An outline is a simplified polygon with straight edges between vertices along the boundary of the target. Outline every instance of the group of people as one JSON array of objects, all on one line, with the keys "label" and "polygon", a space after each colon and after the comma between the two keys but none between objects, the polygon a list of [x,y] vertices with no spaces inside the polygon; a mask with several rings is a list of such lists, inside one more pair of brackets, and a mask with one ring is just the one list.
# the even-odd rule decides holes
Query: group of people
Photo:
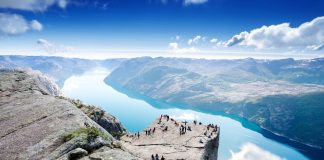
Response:
[{"label": "group of people", "polygon": [[211,127],[212,131],[213,132],[217,132],[217,125],[212,124],[208,124],[207,126],[207,130],[209,130]]},{"label": "group of people", "polygon": [[156,129],[155,126],[152,130],[151,127],[149,130],[145,130],[146,135],[151,135],[151,133],[154,134]]},{"label": "group of people", "polygon": [[191,127],[189,126],[184,125],[186,126],[182,125],[181,125],[179,129],[180,133],[180,135],[182,135],[186,133],[188,129],[188,131],[191,131]]},{"label": "group of people", "polygon": [[127,134],[126,133],[126,137],[135,138],[137,137],[138,139],[140,137],[140,133],[138,132],[134,134],[129,134],[131,135]]},{"label": "group of people", "polygon": [[197,123],[200,125],[202,125],[202,122],[199,122],[199,123],[195,120],[193,121],[194,125],[197,125]]},{"label": "group of people", "polygon": [[155,154],[155,157],[154,154],[151,155],[151,160],[165,160],[164,156],[163,155],[160,159],[159,156],[158,154]]}]

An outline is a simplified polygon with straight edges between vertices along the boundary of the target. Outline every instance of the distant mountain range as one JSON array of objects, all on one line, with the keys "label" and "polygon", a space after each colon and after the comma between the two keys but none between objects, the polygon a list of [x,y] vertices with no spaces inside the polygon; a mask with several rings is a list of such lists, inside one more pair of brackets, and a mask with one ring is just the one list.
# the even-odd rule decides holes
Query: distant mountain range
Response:
[{"label": "distant mountain range", "polygon": [[275,60],[257,60],[252,58],[236,60],[214,60],[194,59],[172,58],[155,58],[146,57],[128,60],[124,62],[109,75],[104,81],[112,85],[117,85],[133,92],[170,103],[178,103],[185,104],[188,108],[210,112],[216,111],[220,111],[239,116],[249,120],[272,132],[311,146],[323,149],[324,145],[324,100],[324,59],[300,60],[289,59]]},{"label": "distant mountain range", "polygon": [[25,68],[23,69],[29,68],[34,70],[38,70],[45,74],[49,77],[53,79],[60,87],[62,87],[66,79],[73,75],[79,75],[83,73],[88,70],[98,67],[103,67],[112,70],[117,67],[117,66],[126,59],[97,60],[92,60],[73,58],[54,57],[44,56],[23,56],[9,55],[7,56],[0,56],[0,68],[7,68],[11,69],[20,68]]}]

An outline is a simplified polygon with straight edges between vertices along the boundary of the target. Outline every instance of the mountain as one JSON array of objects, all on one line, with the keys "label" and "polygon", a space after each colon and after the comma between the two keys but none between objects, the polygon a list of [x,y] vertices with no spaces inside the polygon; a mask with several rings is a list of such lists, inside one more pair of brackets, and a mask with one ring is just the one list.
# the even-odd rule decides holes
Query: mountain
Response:
[{"label": "mountain", "polygon": [[324,112],[323,97],[324,99],[324,59],[300,60],[289,59],[273,60],[259,60],[250,58],[235,60],[216,60],[173,58],[155,58],[145,57],[128,60],[124,62],[109,75],[104,81],[113,86],[123,87],[125,89],[151,98],[169,103],[176,103],[192,109],[201,110],[208,112],[224,112],[242,117],[254,122],[265,129],[293,140],[315,147],[324,149],[324,119],[322,116]]},{"label": "mountain", "polygon": [[103,67],[109,70],[116,68],[119,64],[126,59],[119,59],[97,60],[92,60],[73,58],[56,57],[44,56],[27,56],[9,55],[6,56],[0,56],[0,68],[12,69],[21,68],[25,69],[28,68],[40,71],[45,74],[52,79],[61,87],[62,87],[66,79],[74,75],[80,75],[89,70],[98,67]]}]

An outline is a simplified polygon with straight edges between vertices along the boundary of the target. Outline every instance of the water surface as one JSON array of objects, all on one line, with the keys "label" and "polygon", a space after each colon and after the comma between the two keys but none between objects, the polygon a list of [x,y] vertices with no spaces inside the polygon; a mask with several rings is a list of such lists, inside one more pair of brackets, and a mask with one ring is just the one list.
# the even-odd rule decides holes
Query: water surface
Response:
[{"label": "water surface", "polygon": [[266,137],[257,131],[261,129],[254,124],[244,120],[240,121],[220,115],[208,114],[196,111],[184,109],[179,109],[178,107],[157,102],[149,102],[139,99],[132,98],[123,93],[119,92],[103,82],[104,79],[110,72],[104,69],[99,68],[93,71],[88,72],[81,76],[73,76],[66,80],[62,89],[65,96],[81,100],[86,103],[101,106],[101,108],[117,117],[128,130],[132,132],[140,131],[144,129],[156,118],[162,114],[167,114],[179,120],[197,120],[207,124],[211,123],[219,125],[221,129],[220,137],[219,158],[221,160],[226,160],[234,157],[236,158],[248,155],[251,155],[257,159],[266,156],[272,159],[282,159],[301,160],[308,159],[303,155],[290,146],[280,143]]}]

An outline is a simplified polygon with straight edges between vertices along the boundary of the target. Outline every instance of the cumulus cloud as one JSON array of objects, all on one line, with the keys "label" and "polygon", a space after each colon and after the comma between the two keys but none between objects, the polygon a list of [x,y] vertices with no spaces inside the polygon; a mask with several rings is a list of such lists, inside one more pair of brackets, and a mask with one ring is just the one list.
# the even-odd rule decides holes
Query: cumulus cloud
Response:
[{"label": "cumulus cloud", "polygon": [[41,23],[36,20],[33,20],[29,22],[23,17],[20,15],[16,14],[12,14],[0,13],[0,34],[11,35],[15,35],[24,33],[30,30],[34,30],[39,31],[43,28]]},{"label": "cumulus cloud", "polygon": [[201,4],[208,2],[208,0],[184,0],[184,2],[182,2],[186,5],[190,5]]},{"label": "cumulus cloud", "polygon": [[43,28],[42,24],[36,20],[32,20],[30,23],[30,27],[34,30],[41,31]]},{"label": "cumulus cloud", "polygon": [[49,54],[57,54],[69,52],[74,50],[74,48],[72,47],[60,45],[57,45],[48,41],[44,39],[38,39],[37,41],[37,45],[38,44]]},{"label": "cumulus cloud", "polygon": [[178,54],[187,53],[192,53],[199,52],[199,50],[194,47],[183,48],[179,46],[180,45],[176,42],[171,42],[173,43],[169,43],[169,48],[170,52],[175,53],[180,53]]},{"label": "cumulus cloud", "polygon": [[198,44],[199,42],[202,38],[202,37],[198,35],[199,36],[197,36],[193,38],[188,40],[188,45]]},{"label": "cumulus cloud", "polygon": [[49,6],[56,5],[60,7],[61,8],[66,8],[67,4],[68,4],[68,0],[1,0],[0,3],[0,8],[5,8],[22,10],[35,11],[46,11]]},{"label": "cumulus cloud", "polygon": [[232,156],[231,157],[229,160],[266,160],[285,160],[285,159],[280,157],[265,150],[259,147],[254,144],[250,143],[247,143],[242,146],[240,151],[235,153],[231,152]]},{"label": "cumulus cloud", "polygon": [[214,38],[210,40],[210,44],[211,42],[213,44],[218,42],[218,39]]},{"label": "cumulus cloud", "polygon": [[250,46],[255,47],[259,49],[284,48],[305,48],[313,50],[318,50],[323,48],[324,42],[324,16],[316,18],[309,22],[306,22],[297,27],[291,27],[289,23],[284,23],[276,25],[266,26],[262,26],[261,28],[257,28],[248,32],[246,31],[240,33],[234,36],[224,44],[229,47],[235,45]]}]

